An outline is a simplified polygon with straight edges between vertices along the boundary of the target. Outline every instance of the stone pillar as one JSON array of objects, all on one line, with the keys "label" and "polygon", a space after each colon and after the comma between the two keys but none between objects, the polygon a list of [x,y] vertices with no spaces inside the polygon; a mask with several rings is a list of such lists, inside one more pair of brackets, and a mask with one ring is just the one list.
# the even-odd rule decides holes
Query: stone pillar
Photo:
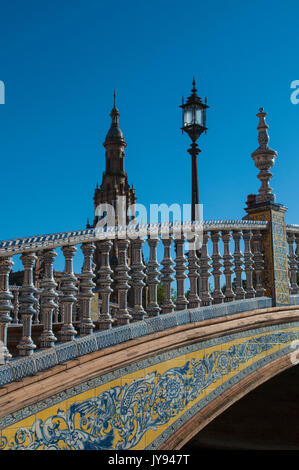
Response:
[{"label": "stone pillar", "polygon": [[20,291],[20,314],[23,327],[21,340],[17,347],[21,356],[27,356],[33,354],[34,350],[36,347],[31,337],[32,331],[32,320],[33,316],[36,312],[34,306],[36,302],[35,293],[36,293],[36,289],[33,283],[33,267],[37,258],[34,253],[26,253],[20,257],[24,267],[24,279],[22,287]]},{"label": "stone pillar", "polygon": [[144,281],[145,275],[144,271],[145,267],[142,260],[142,249],[144,240],[140,238],[136,238],[131,241],[132,249],[132,254],[133,258],[131,268],[132,286],[134,294],[134,298],[133,317],[134,320],[143,320],[146,314],[142,304],[142,292],[145,285]]},{"label": "stone pillar", "polygon": [[246,277],[246,293],[245,297],[248,299],[249,298],[254,298],[256,293],[254,288],[253,287],[253,270],[254,272],[253,263],[253,255],[251,249],[251,244],[252,234],[251,230],[243,230],[244,248],[245,271]]},{"label": "stone pillar", "polygon": [[295,236],[296,247],[295,252],[297,264],[297,276],[299,273],[299,233],[296,233]]},{"label": "stone pillar", "polygon": [[236,291],[235,289],[236,296],[236,300],[241,300],[245,299],[245,291],[243,287],[242,278],[242,274],[244,270],[243,265],[243,255],[240,248],[240,241],[242,236],[242,232],[240,231],[233,231],[233,237],[235,245],[234,255],[234,259],[235,269],[234,269],[236,277]]},{"label": "stone pillar", "polygon": [[229,302],[234,301],[234,300],[236,296],[232,288],[232,277],[233,271],[232,266],[233,268],[233,261],[232,263],[233,258],[230,252],[230,248],[229,245],[231,238],[231,233],[228,231],[222,231],[222,237],[224,245],[224,253],[223,255],[224,273],[226,281],[225,300],[225,302]]},{"label": "stone pillar", "polygon": [[57,255],[55,249],[44,250],[42,255],[44,264],[44,271],[42,280],[40,282],[40,286],[42,290],[40,295],[40,299],[41,306],[40,310],[43,327],[43,331],[40,337],[40,344],[41,348],[48,348],[53,346],[57,340],[53,332],[53,314],[54,310],[57,306],[56,300],[58,296],[56,290],[57,284],[54,279],[53,267],[54,261]]},{"label": "stone pillar", "polygon": [[117,239],[118,257],[118,265],[115,270],[116,272],[116,277],[117,287],[118,303],[119,307],[117,313],[117,321],[118,325],[125,325],[129,323],[132,317],[129,313],[128,308],[128,292],[130,288],[129,282],[130,278],[129,273],[130,269],[127,262],[127,252],[129,245],[129,240],[125,239]]},{"label": "stone pillar", "polygon": [[84,262],[80,276],[79,294],[78,296],[80,300],[80,322],[79,327],[80,335],[87,335],[92,333],[95,326],[91,318],[91,301],[94,297],[94,293],[92,289],[95,287],[95,283],[92,281],[95,275],[93,271],[93,256],[96,246],[92,243],[84,243],[80,246],[84,256]]},{"label": "stone pillar", "polygon": [[289,305],[290,301],[288,269],[287,245],[285,216],[286,208],[282,206],[272,203],[268,203],[264,205],[256,204],[247,209],[248,215],[245,219],[267,221],[268,225],[267,229],[262,231],[261,246],[261,251],[263,255],[264,265],[262,272],[262,284],[265,289],[265,296],[272,297],[274,306]]},{"label": "stone pillar", "polygon": [[262,232],[261,249],[264,261],[264,268],[262,274],[262,285],[266,289],[265,295],[272,298],[274,306],[286,305],[290,304],[289,289],[288,266],[286,232],[285,213],[287,208],[275,202],[275,197],[269,184],[272,175],[269,170],[273,167],[277,155],[277,151],[270,149],[269,144],[268,126],[265,119],[267,115],[261,107],[257,116],[259,119],[258,128],[258,140],[259,146],[252,154],[255,165],[260,171],[258,177],[262,183],[258,195],[253,194],[248,196],[246,209],[247,215],[243,219],[266,221],[268,222],[267,230]]},{"label": "stone pillar", "polygon": [[212,273],[214,278],[214,282],[213,303],[218,304],[223,302],[225,297],[221,289],[220,281],[222,273],[221,269],[222,265],[221,261],[221,256],[219,250],[219,243],[220,235],[219,231],[211,231],[211,239],[213,244],[212,263]]},{"label": "stone pillar", "polygon": [[73,259],[77,249],[75,246],[64,246],[62,249],[65,259],[65,270],[61,278],[61,290],[62,292],[61,301],[63,305],[63,325],[60,331],[61,342],[65,342],[70,341],[74,339],[77,333],[73,325],[73,307],[77,300],[75,295],[79,289],[74,285],[77,279],[73,272]]},{"label": "stone pillar", "polygon": [[4,362],[7,362],[12,357],[7,348],[7,329],[8,325],[11,321],[10,313],[12,312],[13,306],[12,302],[13,296],[10,291],[9,286],[9,275],[14,264],[14,263],[10,257],[1,257],[0,260],[0,340],[2,357]]},{"label": "stone pillar", "polygon": [[256,297],[263,297],[265,293],[265,289],[262,282],[262,273],[264,268],[264,264],[263,255],[261,251],[261,241],[262,235],[259,230],[253,230],[253,250],[254,272],[254,277],[255,283],[254,287],[256,292]]},{"label": "stone pillar", "polygon": [[288,233],[287,234],[287,239],[289,247],[289,252],[288,256],[289,264],[290,286],[290,295],[294,295],[298,293],[297,277],[297,263],[296,254],[294,250],[295,234],[291,232],[290,232]]},{"label": "stone pillar", "polygon": [[213,300],[209,291],[209,279],[211,275],[210,272],[211,265],[210,264],[211,259],[208,253],[208,242],[211,235],[207,232],[203,232],[203,240],[200,261],[200,276],[202,281],[201,302],[201,306],[206,306],[211,305]]},{"label": "stone pillar", "polygon": [[190,292],[189,303],[188,308],[198,308],[200,304],[200,299],[198,293],[199,281],[198,283],[199,275],[199,260],[196,251],[196,236],[194,235],[193,239],[188,240],[189,247],[188,258],[188,275],[190,282]]},{"label": "stone pillar", "polygon": [[11,286],[11,291],[13,294],[13,315],[13,323],[15,324],[19,324],[19,290],[18,286],[15,286],[13,289]]},{"label": "stone pillar", "polygon": [[99,292],[102,301],[99,318],[99,329],[102,330],[110,329],[112,326],[113,320],[110,314],[110,296],[112,292],[111,286],[112,282],[111,274],[112,276],[113,272],[110,266],[109,255],[113,244],[110,239],[105,241],[97,242],[96,246],[99,252],[100,260],[100,267],[98,271],[98,275],[97,284],[99,287]]},{"label": "stone pillar", "polygon": [[163,259],[161,263],[163,267],[161,270],[162,276],[162,283],[164,287],[164,299],[162,305],[162,314],[174,312],[175,305],[172,301],[171,296],[171,285],[174,280],[173,274],[176,272],[173,268],[174,263],[171,257],[171,246],[173,239],[169,234],[169,238],[162,238],[162,242],[164,247],[164,255]]},{"label": "stone pillar", "polygon": [[184,282],[187,277],[186,272],[186,258],[184,255],[184,239],[185,239],[182,233],[180,238],[175,239],[176,253],[176,258],[175,260],[176,264],[175,269],[176,273],[175,277],[177,281],[177,291],[176,310],[183,310],[187,308],[188,302],[185,296],[184,289]]},{"label": "stone pillar", "polygon": [[157,260],[157,246],[159,242],[159,238],[154,238],[149,236],[148,240],[148,244],[150,248],[150,254],[149,261],[147,265],[147,274],[148,278],[147,281],[149,288],[149,303],[146,309],[148,316],[158,316],[161,310],[158,304],[157,300],[157,289],[159,282],[158,278],[159,272],[158,270],[159,264]]}]

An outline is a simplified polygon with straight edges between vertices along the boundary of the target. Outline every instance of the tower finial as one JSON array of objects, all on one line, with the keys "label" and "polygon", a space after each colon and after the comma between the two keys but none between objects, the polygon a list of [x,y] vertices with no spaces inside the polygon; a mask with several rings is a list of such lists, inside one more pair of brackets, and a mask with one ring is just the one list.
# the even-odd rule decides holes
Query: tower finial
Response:
[{"label": "tower finial", "polygon": [[116,91],[114,88],[114,108],[116,108]]}]

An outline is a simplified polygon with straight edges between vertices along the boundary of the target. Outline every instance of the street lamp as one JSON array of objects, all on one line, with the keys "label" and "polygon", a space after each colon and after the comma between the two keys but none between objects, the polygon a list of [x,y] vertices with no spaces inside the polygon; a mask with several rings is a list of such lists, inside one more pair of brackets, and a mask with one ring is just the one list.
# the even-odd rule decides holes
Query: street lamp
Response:
[{"label": "street lamp", "polygon": [[203,103],[201,99],[197,94],[197,90],[195,87],[195,80],[193,77],[193,83],[192,94],[187,99],[186,103],[184,103],[184,97],[181,107],[183,111],[182,121],[182,132],[186,132],[192,140],[191,146],[188,150],[192,160],[192,221],[196,221],[196,207],[199,203],[198,183],[197,160],[197,156],[201,151],[197,146],[196,142],[200,135],[207,130],[206,123],[206,111],[209,106],[206,104],[207,100]]}]

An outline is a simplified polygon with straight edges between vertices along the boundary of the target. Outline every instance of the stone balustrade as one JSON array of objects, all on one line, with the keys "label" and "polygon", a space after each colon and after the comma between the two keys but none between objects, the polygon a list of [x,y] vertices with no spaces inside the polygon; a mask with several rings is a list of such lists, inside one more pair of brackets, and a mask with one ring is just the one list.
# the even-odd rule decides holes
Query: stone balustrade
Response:
[{"label": "stone balustrade", "polygon": [[[22,329],[21,339],[16,348],[20,356],[32,356],[37,349],[48,349],[59,343],[69,342],[79,337],[91,335],[95,329],[110,330],[116,326],[124,326],[150,318],[218,304],[225,304],[264,296],[263,277],[263,255],[261,249],[261,239],[263,231],[267,230],[267,221],[214,221],[143,225],[123,227],[110,227],[100,230],[92,229],[11,240],[0,242],[0,339],[3,343],[5,360],[9,360],[11,355],[7,348],[11,324]],[[288,225],[290,288],[292,293],[298,293],[297,277],[299,258],[299,229]],[[20,254],[24,269],[23,286],[9,286],[9,278],[14,262],[14,256]],[[60,247],[65,260],[65,269],[57,284],[54,273],[54,262]],[[73,265],[77,250],[79,244],[84,261],[81,273],[74,273]],[[34,272],[37,257],[43,261],[43,271],[37,288],[34,283],[35,279]],[[110,255],[113,244],[118,251],[118,263],[114,273],[110,265]],[[91,304],[96,292],[98,293],[99,303],[97,318],[91,317]],[[100,255],[100,267],[96,273],[93,257],[97,247]],[[113,278],[115,285],[117,303],[111,303]],[[39,337],[34,342],[32,331],[35,327],[39,328]]]},{"label": "stone balustrade", "polygon": [[290,294],[293,295],[299,294],[299,225],[287,225],[286,230],[288,249],[288,260],[289,280],[289,284]]}]

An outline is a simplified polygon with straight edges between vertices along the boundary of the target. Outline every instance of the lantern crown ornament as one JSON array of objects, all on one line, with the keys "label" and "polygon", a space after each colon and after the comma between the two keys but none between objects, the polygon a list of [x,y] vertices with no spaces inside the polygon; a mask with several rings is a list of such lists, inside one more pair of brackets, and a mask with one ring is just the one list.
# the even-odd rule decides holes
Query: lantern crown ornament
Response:
[{"label": "lantern crown ornament", "polygon": [[196,86],[195,79],[193,76],[193,86],[191,91],[191,95],[187,99],[184,104],[184,97],[183,99],[181,107],[183,111],[182,116],[182,132],[186,132],[189,136],[194,144],[201,134],[207,130],[206,123],[206,109],[210,107],[206,104],[207,100],[205,97],[205,102],[202,102],[202,99],[197,95],[197,91]]}]

